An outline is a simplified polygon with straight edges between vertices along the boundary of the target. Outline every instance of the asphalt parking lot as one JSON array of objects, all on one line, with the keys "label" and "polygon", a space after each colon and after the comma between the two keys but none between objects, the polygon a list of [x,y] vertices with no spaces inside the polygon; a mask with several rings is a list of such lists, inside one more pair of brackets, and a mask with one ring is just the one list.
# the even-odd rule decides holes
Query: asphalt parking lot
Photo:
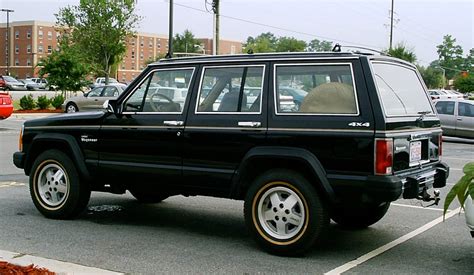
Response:
[{"label": "asphalt parking lot", "polygon": [[[261,251],[246,232],[243,217],[243,202],[198,196],[186,198],[181,196],[172,197],[159,204],[151,205],[138,204],[130,195],[118,195],[93,193],[88,210],[77,219],[67,221],[49,220],[40,215],[30,200],[26,177],[11,164],[11,153],[16,150],[18,128],[23,118],[14,117],[0,123],[0,250],[6,250],[115,271],[134,274],[177,273],[243,273],[336,274],[340,272],[366,274],[474,274],[474,241],[468,232],[463,215],[454,211],[460,206],[454,203],[447,219],[442,222],[442,200],[439,205],[425,208],[416,200],[400,200],[393,203],[388,213],[381,221],[367,229],[354,231],[345,230],[332,223],[325,239],[303,258],[287,258],[272,256]],[[474,144],[462,140],[446,138],[443,147],[443,159],[451,166],[451,174],[448,180],[449,186],[441,190],[441,198],[445,196],[448,190],[462,175],[462,167],[466,162],[474,160]]]}]

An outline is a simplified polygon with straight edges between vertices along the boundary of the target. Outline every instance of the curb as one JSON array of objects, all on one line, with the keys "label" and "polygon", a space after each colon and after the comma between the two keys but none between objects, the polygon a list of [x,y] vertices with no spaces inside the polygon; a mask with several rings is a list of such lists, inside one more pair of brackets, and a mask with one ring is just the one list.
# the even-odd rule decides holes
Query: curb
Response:
[{"label": "curb", "polygon": [[85,266],[72,263],[55,260],[19,253],[1,250],[0,251],[0,259],[8,262],[12,264],[23,266],[27,266],[32,264],[41,268],[45,268],[58,274],[72,274],[76,275],[83,274],[92,274],[115,275],[122,275],[125,273],[119,273],[103,269]]},{"label": "curb", "polygon": [[61,113],[11,113],[13,114],[9,117],[20,118],[38,118],[50,116],[54,115],[63,114]]}]

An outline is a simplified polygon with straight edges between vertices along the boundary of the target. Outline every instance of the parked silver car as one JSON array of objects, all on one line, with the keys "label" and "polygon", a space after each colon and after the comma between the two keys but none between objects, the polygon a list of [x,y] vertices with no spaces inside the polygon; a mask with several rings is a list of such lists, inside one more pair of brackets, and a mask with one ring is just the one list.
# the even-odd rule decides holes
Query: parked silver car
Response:
[{"label": "parked silver car", "polygon": [[4,76],[0,76],[4,81],[5,83],[5,90],[23,90],[21,91],[27,90],[27,88],[25,84],[10,76],[2,75]]},{"label": "parked silver car", "polygon": [[468,138],[474,138],[474,100],[439,100],[435,102],[435,105],[441,122],[441,126],[443,130],[444,135],[452,136],[456,136]]},{"label": "parked silver car", "polygon": [[66,113],[72,113],[80,111],[85,111],[92,110],[103,109],[103,105],[106,100],[115,99],[124,91],[124,87],[119,85],[109,85],[105,86],[97,87],[88,92],[81,96],[72,97],[68,99],[63,103],[62,108]]}]

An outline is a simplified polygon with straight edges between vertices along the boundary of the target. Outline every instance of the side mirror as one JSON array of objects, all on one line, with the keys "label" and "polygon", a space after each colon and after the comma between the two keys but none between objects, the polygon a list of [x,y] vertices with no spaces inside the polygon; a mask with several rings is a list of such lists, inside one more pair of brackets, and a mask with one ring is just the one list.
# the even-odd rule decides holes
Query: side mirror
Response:
[{"label": "side mirror", "polygon": [[103,108],[109,113],[113,113],[118,114],[117,105],[117,101],[115,100],[106,100],[103,105]]}]

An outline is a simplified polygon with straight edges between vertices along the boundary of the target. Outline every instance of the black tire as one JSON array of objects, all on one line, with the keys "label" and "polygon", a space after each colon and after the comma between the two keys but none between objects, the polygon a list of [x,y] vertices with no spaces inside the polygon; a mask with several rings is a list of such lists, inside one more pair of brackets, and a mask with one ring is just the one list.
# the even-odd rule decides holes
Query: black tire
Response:
[{"label": "black tire", "polygon": [[166,194],[157,194],[146,192],[146,190],[136,189],[129,189],[130,194],[139,202],[148,204],[161,202],[170,196]]},{"label": "black tire", "polygon": [[30,194],[37,209],[46,217],[56,219],[70,219],[75,217],[85,210],[89,200],[91,192],[88,185],[80,181],[80,177],[74,164],[68,156],[59,150],[52,149],[41,153],[35,160],[33,164],[29,180]]},{"label": "black tire", "polygon": [[[329,223],[329,214],[325,205],[317,191],[303,176],[291,170],[275,169],[267,172],[259,176],[250,187],[245,198],[244,209],[245,220],[248,230],[262,248],[272,254],[286,256],[297,256],[306,252],[324,233]],[[277,206],[273,205],[271,200],[280,200]],[[277,228],[280,223],[280,229]]]},{"label": "black tire", "polygon": [[70,102],[70,103],[67,104],[65,110],[66,113],[71,113],[78,112],[79,110],[79,109],[75,103]]},{"label": "black tire", "polygon": [[331,210],[331,219],[342,227],[349,229],[362,229],[367,227],[377,222],[382,219],[387,212],[390,206],[390,202],[383,202],[385,203],[373,204],[369,204],[358,206],[350,205],[352,206],[347,206],[337,207]]}]

